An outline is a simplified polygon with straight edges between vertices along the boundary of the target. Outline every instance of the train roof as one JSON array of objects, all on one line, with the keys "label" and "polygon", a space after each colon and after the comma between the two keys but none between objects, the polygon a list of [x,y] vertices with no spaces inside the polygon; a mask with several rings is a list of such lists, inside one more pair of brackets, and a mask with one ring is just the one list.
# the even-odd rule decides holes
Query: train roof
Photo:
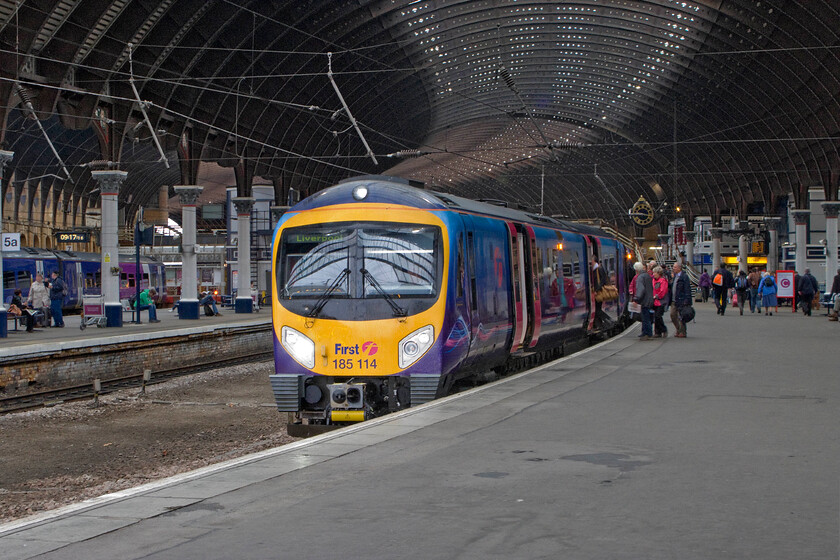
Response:
[{"label": "train roof", "polygon": [[[334,186],[323,190],[303,200],[290,210],[294,212],[335,205],[360,202],[394,204],[437,210],[450,210],[481,214],[532,225],[561,229],[581,234],[602,236],[607,235],[605,231],[597,227],[560,220],[534,212],[508,207],[504,201],[477,201],[449,194],[425,190],[411,185],[409,181],[396,177],[374,175],[347,179]],[[359,198],[360,186],[366,189],[364,197]]]},{"label": "train roof", "polygon": [[[16,251],[2,251],[3,258],[18,259],[23,259],[56,258],[64,260],[79,260],[89,262],[95,262],[101,259],[101,253],[53,250],[40,248],[24,247]],[[141,263],[162,263],[158,258],[147,256],[141,256]],[[130,258],[120,259],[121,263],[134,263],[134,257],[132,254]]]}]

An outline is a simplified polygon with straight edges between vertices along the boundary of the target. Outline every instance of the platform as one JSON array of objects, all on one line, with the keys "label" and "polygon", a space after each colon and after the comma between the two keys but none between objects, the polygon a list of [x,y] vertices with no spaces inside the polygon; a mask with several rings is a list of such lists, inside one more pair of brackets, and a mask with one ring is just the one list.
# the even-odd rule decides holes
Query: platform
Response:
[{"label": "platform", "polygon": [[153,559],[258,558],[486,558],[809,559],[838,557],[839,377],[835,354],[840,326],[818,316],[808,318],[786,311],[771,317],[730,312],[719,318],[710,304],[698,304],[697,321],[689,325],[688,338],[638,342],[638,329],[532,371],[400,413],[0,527],[0,556],[6,560],[34,558],[54,559],[135,558]]},{"label": "platform", "polygon": [[202,313],[198,320],[180,320],[176,311],[171,313],[168,309],[158,309],[157,314],[160,323],[148,323],[148,311],[141,311],[141,324],[130,323],[131,313],[124,313],[124,323],[122,327],[110,328],[101,328],[89,325],[85,330],[80,329],[81,315],[64,313],[65,328],[37,328],[31,333],[26,333],[24,325],[19,326],[17,331],[9,324],[8,338],[0,340],[0,356],[4,355],[3,349],[51,343],[78,341],[96,341],[107,338],[123,336],[135,337],[140,333],[145,336],[155,333],[185,329],[196,329],[200,331],[217,328],[222,325],[246,323],[263,323],[271,321],[271,308],[266,308],[252,314],[236,314],[232,309],[220,309],[222,314],[218,316],[206,316]]}]

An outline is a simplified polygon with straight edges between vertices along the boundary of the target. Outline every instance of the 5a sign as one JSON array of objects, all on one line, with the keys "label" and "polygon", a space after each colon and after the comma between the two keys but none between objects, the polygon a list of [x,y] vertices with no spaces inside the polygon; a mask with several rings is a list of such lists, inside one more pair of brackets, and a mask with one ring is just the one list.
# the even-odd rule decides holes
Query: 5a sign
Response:
[{"label": "5a sign", "polygon": [[21,233],[2,233],[2,246],[3,250],[8,251],[15,251],[20,250],[21,246]]},{"label": "5a sign", "polygon": [[85,243],[89,242],[90,238],[90,234],[87,232],[57,232],[56,235],[57,241],[60,243]]}]

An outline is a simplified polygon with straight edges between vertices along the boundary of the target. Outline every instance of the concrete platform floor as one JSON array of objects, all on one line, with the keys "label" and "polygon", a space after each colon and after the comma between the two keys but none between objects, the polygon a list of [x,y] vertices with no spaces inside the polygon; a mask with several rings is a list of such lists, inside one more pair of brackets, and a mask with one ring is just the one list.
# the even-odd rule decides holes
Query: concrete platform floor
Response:
[{"label": "concrete platform floor", "polygon": [[697,321],[689,326],[689,338],[640,342],[635,328],[610,341],[518,376],[391,416],[129,491],[107,496],[36,518],[0,527],[0,556],[5,560],[32,558],[56,559],[357,558],[485,559],[489,558],[660,559],[819,559],[838,558],[840,433],[840,375],[836,356],[840,326],[820,316],[806,318],[787,310],[772,317],[731,313],[719,318],[708,304],[698,306]]}]

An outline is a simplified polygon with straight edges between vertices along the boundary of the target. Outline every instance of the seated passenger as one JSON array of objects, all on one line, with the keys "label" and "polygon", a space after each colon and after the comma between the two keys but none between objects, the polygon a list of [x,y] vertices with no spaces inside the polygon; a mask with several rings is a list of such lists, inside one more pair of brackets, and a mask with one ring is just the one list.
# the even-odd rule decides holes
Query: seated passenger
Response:
[{"label": "seated passenger", "polygon": [[161,322],[157,319],[156,312],[156,306],[154,300],[157,293],[154,287],[140,292],[139,297],[137,311],[149,310],[149,323],[157,323]]},{"label": "seated passenger", "polygon": [[26,326],[26,332],[33,332],[34,320],[34,312],[28,309],[26,305],[22,300],[22,293],[21,289],[15,289],[14,294],[11,300],[9,310],[8,309],[9,314],[20,317]]},{"label": "seated passenger", "polygon": [[212,311],[214,316],[221,316],[216,305],[216,303],[211,293],[205,291],[201,293],[201,298],[199,302],[200,306],[209,307]]}]

